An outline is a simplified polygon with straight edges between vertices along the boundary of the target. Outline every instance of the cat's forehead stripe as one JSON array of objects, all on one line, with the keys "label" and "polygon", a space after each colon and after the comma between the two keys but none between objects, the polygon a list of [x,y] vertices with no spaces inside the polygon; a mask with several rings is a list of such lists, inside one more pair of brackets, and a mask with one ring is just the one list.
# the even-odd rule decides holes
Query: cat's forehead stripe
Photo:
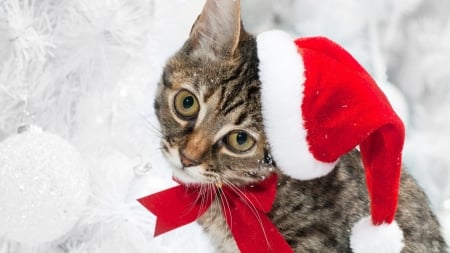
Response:
[{"label": "cat's forehead stripe", "polygon": [[243,122],[247,119],[248,115],[247,111],[241,111],[239,115],[236,119],[234,123],[235,125],[239,125],[243,124]]},{"label": "cat's forehead stripe", "polygon": [[208,101],[214,94],[215,93],[213,89],[204,88],[204,91],[202,92],[203,94],[203,99],[204,103],[208,103]]},{"label": "cat's forehead stripe", "polygon": [[246,101],[242,99],[239,99],[227,105],[227,107],[223,109],[223,113],[225,117],[229,115],[230,113],[231,112],[237,109],[238,107],[245,106],[245,103]]},{"label": "cat's forehead stripe", "polygon": [[237,99],[242,91],[242,87],[240,83],[236,82],[232,83],[229,83],[224,91],[224,92],[220,95],[224,97],[219,106],[222,111],[226,110],[229,105],[235,100]]},{"label": "cat's forehead stripe", "polygon": [[168,71],[164,71],[162,77],[162,85],[167,88],[172,88],[172,84],[170,80],[169,81],[169,76]]}]

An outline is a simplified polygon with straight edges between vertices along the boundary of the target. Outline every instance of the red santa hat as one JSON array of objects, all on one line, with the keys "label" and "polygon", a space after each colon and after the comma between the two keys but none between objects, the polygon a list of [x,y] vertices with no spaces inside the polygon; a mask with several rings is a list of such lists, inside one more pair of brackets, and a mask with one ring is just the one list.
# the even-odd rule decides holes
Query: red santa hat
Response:
[{"label": "red santa hat", "polygon": [[365,217],[355,224],[352,230],[351,243],[354,252],[400,252],[403,247],[403,234],[394,219],[396,213],[401,166],[401,156],[404,140],[404,125],[392,108],[386,97],[363,67],[344,49],[328,39],[321,37],[302,38],[294,40],[286,33],[279,31],[271,31],[260,34],[257,39],[260,79],[262,83],[262,105],[265,128],[275,161],[286,174],[298,179],[307,180],[323,176],[332,171],[340,157],[359,145],[366,174],[366,180],[370,199],[371,217]]}]

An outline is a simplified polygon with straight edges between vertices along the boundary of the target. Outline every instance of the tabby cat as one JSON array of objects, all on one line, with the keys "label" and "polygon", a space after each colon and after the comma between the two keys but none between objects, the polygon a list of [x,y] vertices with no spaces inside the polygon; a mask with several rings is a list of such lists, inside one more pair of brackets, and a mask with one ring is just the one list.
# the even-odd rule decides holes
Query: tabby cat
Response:
[{"label": "tabby cat", "polygon": [[[168,60],[161,79],[154,104],[155,110],[162,129],[162,149],[165,156],[173,166],[174,176],[185,183],[245,185],[258,182],[275,172],[279,174],[277,196],[269,217],[295,252],[351,252],[349,237],[351,228],[361,217],[369,215],[369,202],[365,182],[365,176],[358,151],[353,151],[342,157],[332,172],[320,178],[307,181],[297,180],[283,174],[271,157],[271,149],[265,135],[262,120],[260,96],[260,81],[258,77],[258,58],[255,38],[244,30],[240,17],[239,0],[220,1],[208,0],[201,14],[193,26],[189,38],[180,50]],[[440,227],[428,204],[427,198],[411,176],[404,171],[402,175],[398,210],[395,218],[404,233],[404,253],[433,252],[446,252],[446,245],[440,233]],[[215,204],[198,220],[219,252],[240,252],[224,220],[220,206]]]}]

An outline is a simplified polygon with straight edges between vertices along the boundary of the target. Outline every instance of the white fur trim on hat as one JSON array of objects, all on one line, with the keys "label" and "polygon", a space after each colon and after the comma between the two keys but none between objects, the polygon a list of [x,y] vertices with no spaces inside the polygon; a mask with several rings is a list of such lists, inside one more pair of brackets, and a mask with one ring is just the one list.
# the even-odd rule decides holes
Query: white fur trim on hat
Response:
[{"label": "white fur trim on hat", "polygon": [[390,224],[385,223],[378,225],[373,225],[371,217],[364,217],[357,222],[353,227],[351,232],[350,245],[354,253],[400,253],[404,246],[403,239],[403,232],[399,227],[396,221],[394,221]]},{"label": "white fur trim on hat", "polygon": [[316,160],[309,151],[309,146],[306,139],[306,131],[304,128],[301,110],[305,78],[304,73],[304,65],[302,59],[294,42],[290,35],[282,31],[269,31],[260,34],[257,38],[257,46],[259,62],[259,74],[262,85],[261,91],[262,99],[262,107],[265,129],[272,151],[273,156],[278,165],[286,174],[298,179],[307,180],[323,176],[329,173],[334,167],[336,163],[326,163]]}]

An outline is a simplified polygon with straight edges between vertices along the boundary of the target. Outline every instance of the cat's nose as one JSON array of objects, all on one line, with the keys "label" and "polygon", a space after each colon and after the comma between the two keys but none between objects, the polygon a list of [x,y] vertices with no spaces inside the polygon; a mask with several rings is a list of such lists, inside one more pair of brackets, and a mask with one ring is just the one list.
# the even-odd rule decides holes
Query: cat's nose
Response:
[{"label": "cat's nose", "polygon": [[184,152],[180,152],[180,160],[183,166],[185,167],[189,167],[198,165],[201,163],[198,161],[196,161],[193,159],[188,158],[185,154],[182,153]]}]

